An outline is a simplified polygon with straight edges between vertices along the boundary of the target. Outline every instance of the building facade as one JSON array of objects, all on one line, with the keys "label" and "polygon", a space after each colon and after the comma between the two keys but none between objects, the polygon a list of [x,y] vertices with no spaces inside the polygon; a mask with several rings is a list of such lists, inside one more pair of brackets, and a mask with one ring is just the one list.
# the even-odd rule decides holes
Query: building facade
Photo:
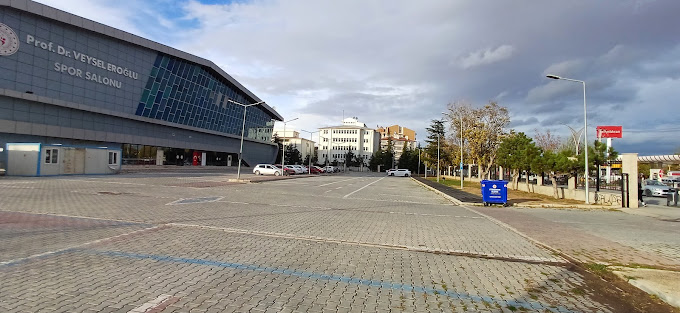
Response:
[{"label": "building facade", "polygon": [[380,141],[380,133],[374,129],[366,127],[365,123],[359,122],[355,116],[354,118],[345,118],[341,126],[336,126],[319,128],[319,133],[318,162],[322,164],[330,164],[336,161],[344,164],[346,155],[350,152],[356,156],[363,159],[363,163],[367,165],[373,153],[379,149]]},{"label": "building facade", "polygon": [[381,136],[380,145],[381,149],[386,150],[391,142],[393,146],[395,163],[400,158],[405,148],[412,149],[416,149],[416,134],[413,130],[397,125],[393,125],[388,127],[379,127],[378,130]]},{"label": "building facade", "polygon": [[[308,155],[314,155],[316,150],[315,146],[315,142],[309,139],[301,138],[299,132],[294,130],[286,130],[285,132],[282,130],[274,130],[274,134],[280,139],[285,150],[287,146],[292,146],[300,152],[302,160],[304,161]],[[289,159],[285,164],[290,164]],[[276,160],[277,163],[281,162],[281,160]]]},{"label": "building facade", "polygon": [[[210,61],[113,28],[28,0],[0,1],[0,110],[0,146],[16,142],[27,142],[76,146],[103,146],[121,149],[123,163],[171,164],[184,163],[211,165],[237,165],[244,111],[244,107],[230,101],[248,104],[262,101],[220,68]],[[247,165],[274,162],[277,147],[271,141],[273,120],[282,120],[281,116],[266,103],[246,108],[243,160]],[[0,163],[6,164],[7,153],[0,151]]]}]

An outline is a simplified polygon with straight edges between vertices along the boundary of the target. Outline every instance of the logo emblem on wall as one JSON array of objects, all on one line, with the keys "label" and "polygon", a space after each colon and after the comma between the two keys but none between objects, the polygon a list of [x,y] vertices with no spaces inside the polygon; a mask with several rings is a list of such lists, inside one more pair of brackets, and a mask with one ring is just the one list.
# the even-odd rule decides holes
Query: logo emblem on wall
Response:
[{"label": "logo emblem on wall", "polygon": [[13,54],[17,52],[19,47],[19,40],[15,32],[8,26],[0,22],[0,56],[8,56]]}]

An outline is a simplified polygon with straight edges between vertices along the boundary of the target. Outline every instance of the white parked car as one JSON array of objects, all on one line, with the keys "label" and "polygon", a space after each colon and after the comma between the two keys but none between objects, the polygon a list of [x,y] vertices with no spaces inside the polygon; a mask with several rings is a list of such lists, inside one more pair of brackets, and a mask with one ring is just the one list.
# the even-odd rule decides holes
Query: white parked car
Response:
[{"label": "white parked car", "polygon": [[411,171],[407,169],[391,169],[387,171],[387,175],[390,176],[402,176],[407,177],[411,176]]},{"label": "white parked car", "polygon": [[272,175],[279,176],[283,175],[283,170],[273,165],[269,164],[257,164],[253,169],[253,173],[256,175]]},{"label": "white parked car", "polygon": [[296,174],[302,174],[307,173],[306,169],[305,169],[300,165],[286,165],[289,166],[296,171]]},{"label": "white parked car", "polygon": [[326,173],[332,173],[336,172],[336,169],[332,166],[326,166],[322,169],[324,169]]}]

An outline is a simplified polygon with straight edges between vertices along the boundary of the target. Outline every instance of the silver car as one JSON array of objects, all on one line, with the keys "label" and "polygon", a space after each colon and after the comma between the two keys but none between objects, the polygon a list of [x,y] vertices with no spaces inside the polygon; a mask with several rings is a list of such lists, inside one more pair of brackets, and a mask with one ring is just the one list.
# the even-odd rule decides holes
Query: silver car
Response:
[{"label": "silver car", "polygon": [[273,165],[269,164],[257,164],[253,169],[253,173],[256,175],[272,175],[279,176],[283,175],[283,170]]},{"label": "silver car", "polygon": [[643,189],[644,195],[648,197],[652,196],[656,196],[665,197],[669,192],[671,188],[668,186],[656,180],[645,180],[643,184]]}]

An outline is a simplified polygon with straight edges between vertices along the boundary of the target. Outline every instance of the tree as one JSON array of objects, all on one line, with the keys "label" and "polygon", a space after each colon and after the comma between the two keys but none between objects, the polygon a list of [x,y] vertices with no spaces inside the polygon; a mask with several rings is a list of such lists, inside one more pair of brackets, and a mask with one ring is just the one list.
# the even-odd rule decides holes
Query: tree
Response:
[{"label": "tree", "polygon": [[579,164],[578,159],[574,155],[574,151],[570,149],[560,151],[554,155],[554,160],[552,170],[551,181],[553,186],[554,196],[555,198],[559,198],[557,187],[556,177],[559,175],[565,175],[568,177],[577,177],[577,172],[579,168]]},{"label": "tree", "polygon": [[279,162],[281,159],[283,152],[283,145],[282,141],[278,135],[278,134],[275,133],[272,138],[272,142],[273,142],[278,145],[276,146],[278,147],[276,156],[275,161],[275,162]]},{"label": "tree", "polygon": [[363,155],[356,155],[354,158],[353,162],[354,166],[363,166],[365,163],[365,156]]},{"label": "tree", "polygon": [[605,165],[610,161],[614,161],[618,158],[618,153],[612,146],[607,149],[607,145],[595,139],[593,146],[588,146],[589,152],[589,162],[594,165],[597,172],[596,181],[596,190],[599,191],[600,189],[600,166]]},{"label": "tree", "polygon": [[359,165],[356,162],[355,158],[355,154],[351,151],[348,151],[345,155],[345,165],[350,167]]},{"label": "tree", "polygon": [[512,170],[513,184],[513,188],[517,190],[519,177],[522,171],[526,171],[527,179],[526,183],[528,190],[529,180],[529,176],[532,167],[541,154],[541,150],[534,144],[532,139],[528,137],[522,132],[518,133],[512,133],[504,138],[497,151],[499,165]]},{"label": "tree", "polygon": [[558,136],[551,133],[549,129],[544,132],[542,132],[537,129],[535,129],[534,139],[536,146],[540,148],[544,151],[550,151],[555,153],[559,150],[562,143],[562,139]]},{"label": "tree", "polygon": [[446,145],[444,123],[442,120],[431,120],[431,124],[426,130],[428,133],[427,139],[425,140],[426,144],[422,158],[425,164],[433,168],[438,161],[449,159],[441,153],[445,150],[442,148]]},{"label": "tree", "polygon": [[448,109],[448,116],[450,123],[450,128],[455,130],[459,139],[462,131],[464,140],[468,142],[466,146],[471,158],[476,161],[480,169],[480,177],[489,177],[491,168],[496,162],[497,152],[500,144],[506,134],[505,131],[510,122],[509,114],[507,108],[500,106],[495,102],[491,101],[482,108],[471,108],[468,104],[460,103],[449,104]]},{"label": "tree", "polygon": [[382,164],[381,163],[381,150],[379,149],[373,153],[369,159],[369,169],[373,171],[377,171],[378,165]]},{"label": "tree", "polygon": [[400,158],[398,162],[398,168],[403,168],[411,170],[412,173],[416,173],[418,168],[418,151],[410,149],[409,147],[405,147]]},{"label": "tree", "polygon": [[290,144],[286,146],[285,153],[285,160],[287,164],[300,164],[302,161],[301,153],[298,151],[295,145],[290,145]]}]

